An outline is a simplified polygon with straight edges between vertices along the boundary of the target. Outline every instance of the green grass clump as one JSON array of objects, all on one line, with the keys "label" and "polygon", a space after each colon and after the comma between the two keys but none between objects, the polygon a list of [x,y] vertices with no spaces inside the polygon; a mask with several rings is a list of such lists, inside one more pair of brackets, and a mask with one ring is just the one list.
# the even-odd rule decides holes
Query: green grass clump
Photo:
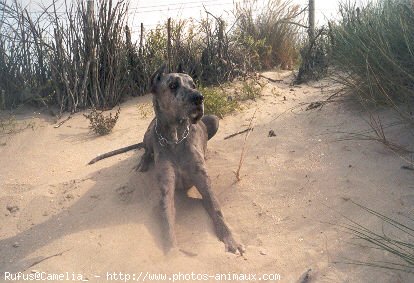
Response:
[{"label": "green grass clump", "polygon": [[240,100],[255,100],[259,97],[261,96],[262,87],[258,82],[258,81],[254,79],[252,80],[248,80],[243,82],[241,88],[241,95]]},{"label": "green grass clump", "polygon": [[[397,108],[402,114],[403,110],[396,105],[407,104],[414,98],[414,9],[410,0],[380,0],[375,2],[369,2],[364,6],[358,7],[354,4],[344,4],[340,7],[341,19],[338,23],[330,25],[330,33],[332,48],[332,61],[338,81],[345,85],[366,100],[378,104],[387,104]],[[405,114],[411,111],[405,110]]]},{"label": "green grass clump", "polygon": [[238,103],[231,97],[226,95],[226,93],[221,89],[217,87],[201,87],[200,90],[204,97],[204,104],[205,114],[213,114],[221,118],[230,113],[234,111],[238,108]]}]

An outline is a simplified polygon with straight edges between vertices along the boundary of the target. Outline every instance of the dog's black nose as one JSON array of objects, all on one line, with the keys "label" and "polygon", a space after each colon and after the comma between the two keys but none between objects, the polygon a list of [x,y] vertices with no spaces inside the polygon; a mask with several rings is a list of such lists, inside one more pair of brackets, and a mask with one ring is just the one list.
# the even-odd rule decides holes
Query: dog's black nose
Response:
[{"label": "dog's black nose", "polygon": [[204,98],[202,94],[198,93],[194,94],[192,96],[192,103],[196,105],[199,105],[203,103]]}]

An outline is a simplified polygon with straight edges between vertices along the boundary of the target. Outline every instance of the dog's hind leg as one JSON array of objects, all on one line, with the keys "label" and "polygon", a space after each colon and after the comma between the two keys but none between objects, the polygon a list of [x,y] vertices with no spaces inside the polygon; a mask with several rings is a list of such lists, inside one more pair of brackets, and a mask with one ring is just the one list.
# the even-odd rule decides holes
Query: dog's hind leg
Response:
[{"label": "dog's hind leg", "polygon": [[201,120],[205,125],[207,129],[208,136],[208,140],[210,140],[216,133],[219,127],[219,119],[217,116],[213,115],[204,115]]},{"label": "dog's hind leg", "polygon": [[150,124],[144,136],[143,142],[145,151],[141,158],[140,162],[139,163],[135,168],[137,171],[144,172],[148,171],[149,167],[154,161],[153,141],[153,137],[154,119]]},{"label": "dog's hind leg", "polygon": [[162,226],[167,228],[166,234],[167,238],[167,251],[177,246],[177,242],[174,229],[175,221],[175,206],[174,202],[175,186],[175,178],[176,180],[175,171],[173,165],[170,161],[160,158],[157,162],[156,170],[156,175],[157,181],[161,191],[161,207],[163,216],[166,223]]}]

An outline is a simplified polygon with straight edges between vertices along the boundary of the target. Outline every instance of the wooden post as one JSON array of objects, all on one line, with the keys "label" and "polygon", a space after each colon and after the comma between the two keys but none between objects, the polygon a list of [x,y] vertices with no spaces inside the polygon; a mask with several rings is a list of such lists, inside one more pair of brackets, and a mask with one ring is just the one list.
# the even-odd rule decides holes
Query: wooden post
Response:
[{"label": "wooden post", "polygon": [[142,22],[141,21],[140,30],[140,35],[139,50],[139,55],[142,56],[143,54],[143,42],[144,26]]},{"label": "wooden post", "polygon": [[135,67],[134,56],[132,55],[134,55],[131,38],[131,33],[129,28],[127,24],[125,27],[125,31],[126,43],[125,41],[128,56],[128,60],[130,71]]},{"label": "wooden post", "polygon": [[[100,106],[100,100],[98,94],[98,82],[99,84],[97,73],[97,66],[96,49],[94,43],[95,42],[94,35],[94,0],[87,0],[87,30],[85,34],[87,39],[86,46],[86,58],[88,58],[85,66],[89,67],[90,85],[90,96],[93,106],[98,107]],[[85,102],[87,101],[85,96]],[[90,62],[90,64],[87,63]]]},{"label": "wooden post", "polygon": [[171,64],[171,18],[168,18],[167,27],[167,53],[168,67],[168,71],[170,72],[172,71]]},{"label": "wooden post", "polygon": [[221,60],[222,56],[224,35],[224,22],[220,17],[218,20],[219,27],[218,34],[218,56]]},{"label": "wooden post", "polygon": [[5,95],[5,90],[1,90],[0,97],[0,110],[4,110],[6,108]]},{"label": "wooden post", "polygon": [[86,53],[88,58],[92,55],[93,43],[93,24],[94,4],[94,0],[87,0],[87,18],[85,34],[86,38],[85,39]]},{"label": "wooden post", "polygon": [[309,0],[309,30],[308,28],[309,41],[312,42],[314,38],[315,24],[315,0]]}]

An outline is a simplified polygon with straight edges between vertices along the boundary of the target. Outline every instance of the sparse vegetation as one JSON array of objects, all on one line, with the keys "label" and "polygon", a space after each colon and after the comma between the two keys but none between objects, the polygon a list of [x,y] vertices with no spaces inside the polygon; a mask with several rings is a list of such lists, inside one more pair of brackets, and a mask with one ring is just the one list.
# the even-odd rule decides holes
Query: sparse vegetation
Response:
[{"label": "sparse vegetation", "polygon": [[241,91],[240,100],[255,100],[259,97],[261,96],[261,92],[263,87],[259,82],[259,80],[255,77],[252,78],[244,81],[242,83]]},{"label": "sparse vegetation", "polygon": [[120,112],[120,108],[119,107],[114,116],[112,116],[112,113],[108,113],[110,114],[105,116],[102,111],[98,111],[97,109],[93,108],[89,114],[84,114],[84,117],[89,120],[91,130],[97,134],[102,135],[106,135],[110,133],[114,127],[119,117]]},{"label": "sparse vegetation", "polygon": [[262,70],[278,66],[284,69],[293,69],[299,57],[299,45],[301,30],[299,23],[303,21],[304,10],[301,10],[299,5],[295,5],[290,1],[284,1],[280,0],[272,1],[265,1],[262,9],[258,9],[258,1],[243,1],[236,5],[236,18],[238,18],[235,34],[237,42],[245,49],[239,54],[246,57],[244,61],[249,66],[250,70]]},{"label": "sparse vegetation", "polygon": [[144,103],[141,103],[137,105],[138,110],[140,114],[141,118],[146,118],[153,113],[153,109],[152,105]]},{"label": "sparse vegetation", "polygon": [[0,136],[15,134],[20,132],[26,129],[30,128],[33,130],[35,126],[35,123],[31,122],[21,122],[17,121],[16,117],[12,115],[9,115],[4,117],[0,117]]},{"label": "sparse vegetation", "polygon": [[[355,237],[355,240],[364,244],[368,244],[370,248],[379,250],[385,252],[390,255],[390,259],[386,261],[378,261],[374,259],[371,261],[361,261],[356,259],[350,260],[344,263],[357,265],[361,265],[386,269],[402,271],[410,273],[414,273],[414,230],[410,225],[404,224],[398,221],[360,204],[352,202],[357,206],[366,212],[382,221],[381,233],[356,222],[351,219],[347,218],[348,223],[341,225],[340,226]],[[387,229],[388,233],[385,232]],[[407,221],[412,221],[411,219]]]},{"label": "sparse vegetation", "polygon": [[0,133],[3,134],[9,134],[14,132],[16,127],[16,121],[14,116],[10,116],[6,118],[0,118]]}]

